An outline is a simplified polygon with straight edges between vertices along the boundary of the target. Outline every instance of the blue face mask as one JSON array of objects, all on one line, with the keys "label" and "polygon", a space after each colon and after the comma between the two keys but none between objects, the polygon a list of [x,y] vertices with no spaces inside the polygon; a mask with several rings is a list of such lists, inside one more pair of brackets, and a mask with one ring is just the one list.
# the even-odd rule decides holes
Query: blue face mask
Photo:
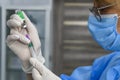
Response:
[{"label": "blue face mask", "polygon": [[90,14],[88,21],[88,26],[89,30],[91,33],[93,37],[98,43],[100,45],[105,49],[108,50],[116,51],[120,51],[120,35],[117,31],[117,26],[118,18],[119,18],[117,14],[102,15],[101,16],[102,20],[100,21],[97,20],[94,15]]}]

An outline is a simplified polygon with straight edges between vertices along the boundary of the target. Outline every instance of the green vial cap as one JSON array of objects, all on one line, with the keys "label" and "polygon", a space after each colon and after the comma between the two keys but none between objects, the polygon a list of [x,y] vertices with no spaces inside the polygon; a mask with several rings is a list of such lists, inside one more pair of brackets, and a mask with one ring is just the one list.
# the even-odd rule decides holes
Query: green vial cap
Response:
[{"label": "green vial cap", "polygon": [[23,14],[21,10],[19,11],[17,11],[18,16],[22,19],[25,19]]},{"label": "green vial cap", "polygon": [[33,46],[32,42],[28,44],[28,47],[33,47]]}]

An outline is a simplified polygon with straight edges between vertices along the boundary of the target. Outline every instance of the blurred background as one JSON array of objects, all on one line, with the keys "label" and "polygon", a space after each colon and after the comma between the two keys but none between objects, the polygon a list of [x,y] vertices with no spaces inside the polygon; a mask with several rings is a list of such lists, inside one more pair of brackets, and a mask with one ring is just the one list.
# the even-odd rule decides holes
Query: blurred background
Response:
[{"label": "blurred background", "polygon": [[89,10],[93,5],[93,0],[0,0],[0,80],[26,80],[26,76],[24,72],[22,71],[21,66],[20,60],[18,58],[6,45],[6,38],[9,33],[9,29],[6,24],[6,21],[9,19],[10,15],[15,13],[15,10],[19,9],[23,10],[27,14],[31,21],[35,24],[39,34],[40,40],[41,38],[43,56],[45,57],[46,61],[45,65],[55,73],[59,76],[62,72],[63,73],[70,75],[74,69],[80,66],[86,66],[91,65],[95,58],[99,57],[108,53],[108,51],[103,50],[93,39],[88,30],[87,25],[88,27],[87,22],[89,14]]}]

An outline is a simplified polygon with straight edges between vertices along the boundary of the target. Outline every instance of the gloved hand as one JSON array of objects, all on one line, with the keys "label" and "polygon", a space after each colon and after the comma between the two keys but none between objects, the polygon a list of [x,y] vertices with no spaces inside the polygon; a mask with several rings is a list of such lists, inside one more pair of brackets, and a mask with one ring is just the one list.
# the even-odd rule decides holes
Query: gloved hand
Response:
[{"label": "gloved hand", "polygon": [[34,67],[32,71],[32,76],[34,80],[62,80],[60,78],[53,73],[40,62],[36,59],[34,58],[30,58],[30,62],[33,66]]},{"label": "gloved hand", "polygon": [[[39,54],[41,51],[41,45],[37,30],[36,29],[35,27],[28,18],[24,12],[23,13],[23,14],[25,18],[25,22],[27,27],[26,28],[25,30],[22,26],[23,22],[23,21],[17,14],[13,14],[7,22],[7,24],[10,29],[10,35],[8,35],[7,40],[7,44],[10,49],[18,56],[22,63],[22,68],[24,72],[29,73],[31,72],[33,68],[31,64],[30,65],[29,60],[31,56],[31,54],[29,50],[28,45],[30,42],[31,41],[24,36],[27,34],[28,34],[33,44],[34,49],[37,56],[37,60],[38,58],[40,61]],[[44,63],[44,61],[41,62]]]}]

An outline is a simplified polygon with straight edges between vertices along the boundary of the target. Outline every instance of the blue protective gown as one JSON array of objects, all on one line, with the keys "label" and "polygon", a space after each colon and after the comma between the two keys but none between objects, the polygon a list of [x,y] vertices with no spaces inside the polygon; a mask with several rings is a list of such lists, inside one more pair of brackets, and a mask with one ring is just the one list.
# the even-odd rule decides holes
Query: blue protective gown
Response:
[{"label": "blue protective gown", "polygon": [[70,76],[64,75],[66,74],[61,74],[61,76],[60,76],[62,80],[120,80],[120,51],[116,52],[112,52],[112,53],[101,57],[96,59],[94,62],[92,66],[90,66],[80,67],[76,68]]}]

